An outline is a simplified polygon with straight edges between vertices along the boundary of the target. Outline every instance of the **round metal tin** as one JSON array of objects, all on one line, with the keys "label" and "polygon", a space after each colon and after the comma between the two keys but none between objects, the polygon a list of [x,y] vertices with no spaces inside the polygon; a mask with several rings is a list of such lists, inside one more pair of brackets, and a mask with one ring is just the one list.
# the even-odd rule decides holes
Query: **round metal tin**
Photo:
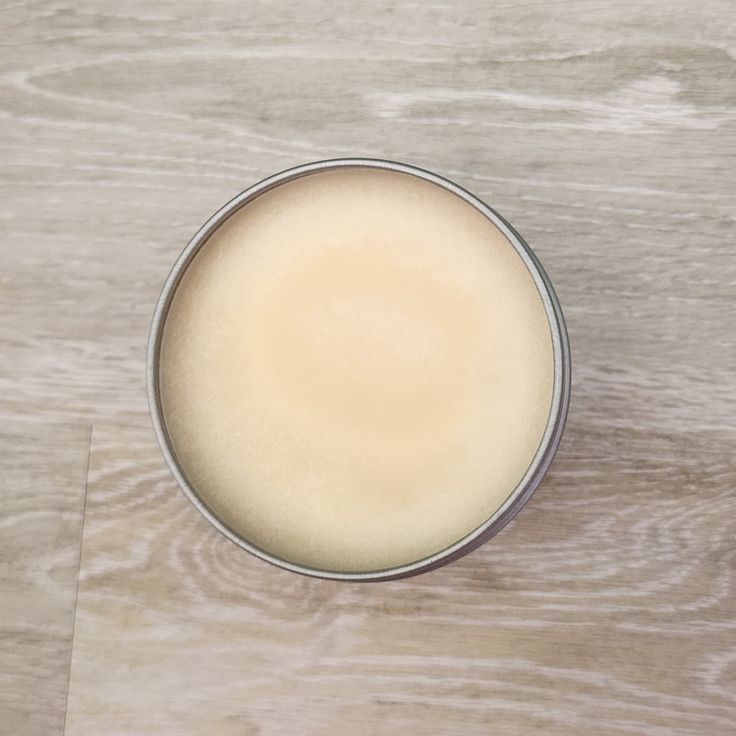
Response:
[{"label": "round metal tin", "polygon": [[[562,437],[569,403],[571,370],[569,345],[563,314],[551,283],[532,250],[510,224],[491,208],[468,191],[441,176],[414,166],[386,160],[362,158],[343,158],[308,163],[273,175],[245,190],[220,209],[201,227],[181,253],[165,282],[154,312],[148,345],[147,362],[147,382],[149,403],[155,434],[172,473],[192,503],[214,526],[234,543],[258,557],[277,566],[298,573],[320,578],[350,581],[374,581],[395,579],[423,573],[458,559],[478,547],[500,531],[519,511],[530,498],[550,466]],[[288,181],[318,172],[347,167],[385,169],[415,176],[445,188],[477,209],[503,233],[522,259],[534,280],[547,314],[553,346],[554,366],[554,384],[550,414],[542,440],[530,465],[519,483],[503,504],[481,525],[453,544],[427,557],[396,567],[370,571],[338,571],[317,569],[280,558],[253,544],[225,524],[212,512],[186,477],[174,451],[167,429],[160,398],[159,363],[163,330],[172,299],[186,269],[212,233],[231,215],[261,194]]]}]

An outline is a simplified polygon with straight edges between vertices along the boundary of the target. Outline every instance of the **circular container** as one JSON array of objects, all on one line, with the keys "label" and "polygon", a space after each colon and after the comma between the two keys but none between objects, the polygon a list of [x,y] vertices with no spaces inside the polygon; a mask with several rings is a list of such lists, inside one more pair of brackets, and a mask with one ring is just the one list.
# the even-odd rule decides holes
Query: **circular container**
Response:
[{"label": "circular container", "polygon": [[[431,172],[406,164],[378,159],[345,158],[308,163],[273,175],[245,190],[220,209],[201,227],[181,253],[165,282],[154,312],[148,345],[147,362],[147,381],[149,404],[155,433],[165,458],[174,476],[192,503],[216,528],[237,545],[264,560],[287,570],[319,578],[352,581],[375,581],[402,578],[429,571],[458,559],[478,547],[500,531],[519,511],[530,498],[550,466],[562,436],[569,403],[571,370],[569,345],[563,314],[549,278],[531,249],[517,232],[494,210],[460,186]],[[160,398],[159,375],[160,348],[165,321],[175,292],[188,266],[210,236],[227,218],[261,194],[286,182],[317,172],[346,167],[384,169],[412,175],[440,186],[472,205],[502,232],[517,252],[533,278],[546,311],[553,345],[554,369],[553,395],[548,422],[537,452],[523,477],[501,506],[482,524],[453,544],[427,557],[395,567],[372,571],[337,571],[317,569],[280,558],[256,546],[225,524],[212,512],[186,477],[177,459],[168,434]]]}]

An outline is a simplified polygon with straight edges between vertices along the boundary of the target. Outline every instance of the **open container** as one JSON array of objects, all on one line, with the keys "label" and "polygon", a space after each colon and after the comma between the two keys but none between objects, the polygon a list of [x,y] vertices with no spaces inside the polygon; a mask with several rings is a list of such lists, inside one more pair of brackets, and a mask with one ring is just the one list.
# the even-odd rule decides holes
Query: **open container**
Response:
[{"label": "open container", "polygon": [[[352,581],[374,581],[394,579],[426,572],[455,560],[476,548],[496,534],[514,517],[529,499],[549,468],[562,436],[568,408],[570,392],[570,350],[562,311],[550,281],[532,250],[512,227],[490,207],[460,186],[431,172],[405,164],[377,159],[346,158],[310,163],[287,170],[267,178],[242,192],[213,215],[199,230],[184,249],[166,280],[154,312],[147,353],[147,381],[149,402],[155,434],[172,473],[190,500],[205,518],[234,543],[265,561],[294,572],[321,578]],[[287,182],[316,173],[342,168],[363,168],[389,170],[417,177],[443,188],[465,201],[483,215],[501,232],[516,251],[531,275],[546,313],[552,344],[554,369],[551,406],[546,427],[536,453],[522,478],[506,499],[487,520],[453,544],[427,557],[394,567],[370,571],[332,570],[314,568],[281,558],[257,546],[222,521],[208,506],[186,475],[176,455],[167,428],[161,398],[159,371],[163,331],[175,292],[190,264],[211,235],[232,215],[260,195]]]}]

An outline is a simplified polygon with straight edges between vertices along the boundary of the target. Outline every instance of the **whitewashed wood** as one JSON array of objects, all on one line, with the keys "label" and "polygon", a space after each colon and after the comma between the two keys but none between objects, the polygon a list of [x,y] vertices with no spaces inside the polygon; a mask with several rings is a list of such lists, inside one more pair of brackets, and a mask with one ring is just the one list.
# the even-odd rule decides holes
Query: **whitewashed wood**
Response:
[{"label": "whitewashed wood", "polygon": [[[154,299],[179,249],[213,210],[257,178],[299,162],[338,155],[368,155],[406,160],[450,176],[491,203],[531,241],[553,278],[568,318],[575,366],[571,423],[555,474],[513,530],[470,560],[414,582],[356,591],[266,573],[240,556],[212,562],[203,550],[202,571],[242,565],[255,573],[262,609],[279,615],[258,649],[267,696],[261,709],[243,715],[217,676],[208,694],[224,708],[211,733],[273,731],[277,710],[308,733],[307,714],[333,712],[320,734],[373,728],[375,733],[431,725],[451,733],[456,723],[507,734],[535,732],[726,733],[734,686],[733,530],[727,515],[734,482],[736,264],[732,173],[736,156],[736,25],[731,0],[617,3],[565,2],[296,3],[219,0],[209,4],[44,0],[0,9],[0,190],[0,422],[37,439],[37,454],[66,462],[53,427],[103,425],[98,461],[119,466],[119,481],[142,459],[153,482],[169,483],[148,437],[130,450],[116,439],[117,426],[145,427],[144,347]],[[84,647],[75,655],[74,730],[89,734],[116,681],[99,677],[100,657],[85,666]],[[276,655],[288,651],[292,637],[310,636],[316,653],[338,651],[346,690],[331,682],[320,659],[316,671],[325,693],[317,697]],[[507,566],[523,522],[544,536],[547,554]],[[156,716],[136,689],[113,710],[122,723]],[[28,486],[44,468],[6,442],[0,450]],[[111,601],[144,595],[131,579],[107,577]],[[25,600],[12,565],[0,596],[21,611]],[[434,655],[442,667],[412,690],[405,682]],[[114,543],[106,552],[97,529],[89,554],[118,565]],[[68,645],[71,630],[56,623],[46,630],[58,652]],[[203,527],[185,533],[201,551],[216,543]],[[175,620],[171,651],[190,633]],[[152,700],[171,692],[166,668]],[[58,608],[63,613],[74,582],[69,575]],[[112,618],[109,631],[123,644],[127,633]],[[38,701],[28,687],[26,712],[35,717]],[[251,632],[267,631],[256,605]],[[155,524],[145,545],[155,549],[161,530]],[[184,584],[167,576],[160,596]],[[154,490],[134,472],[143,499]],[[59,668],[54,693],[64,692],[67,680]],[[348,637],[330,651],[329,631]],[[199,524],[192,512],[176,506],[183,521]],[[80,449],[70,442],[68,462],[76,464]],[[351,643],[369,618],[374,629]],[[340,612],[336,625],[328,613],[334,599]],[[345,658],[350,645],[368,659]],[[181,719],[198,701],[179,704]],[[25,517],[22,535],[31,534],[32,517]],[[308,601],[294,602],[291,586]],[[12,554],[2,547],[0,565]]]},{"label": "whitewashed wood", "polygon": [[[181,3],[42,3],[11,8],[6,17],[11,53],[4,55],[0,79],[3,218],[8,236],[1,255],[4,278],[0,318],[12,372],[2,372],[3,414],[115,419],[145,414],[142,347],[157,291],[177,252],[203,220],[223,202],[264,174],[310,159],[355,153],[391,157],[423,165],[455,178],[497,207],[534,244],[558,287],[569,319],[578,370],[577,395],[589,400],[612,388],[608,365],[617,363],[616,386],[641,385],[649,400],[627,407],[638,424],[656,421],[655,403],[674,421],[693,421],[713,427],[729,418],[723,394],[731,389],[727,364],[733,357],[732,342],[723,339],[723,317],[732,315],[734,285],[732,179],[734,160],[734,28],[731,2],[648,2],[603,6],[590,0],[560,4],[484,3],[401,5],[374,3],[359,10],[345,1],[321,9],[310,3],[210,2],[204,14]],[[655,387],[648,379],[661,368],[667,373]]]},{"label": "whitewashed wood", "polygon": [[590,429],[574,420],[570,438],[549,479],[511,527],[479,551],[442,570],[410,580],[378,584],[346,584],[305,579],[269,566],[232,545],[195,512],[165,471],[148,427],[94,427],[67,726],[69,736],[96,733],[137,734],[371,734],[384,733],[707,734],[731,734],[736,720],[736,576],[733,541],[736,530],[736,470],[729,455],[736,433],[689,438],[679,433]]},{"label": "whitewashed wood", "polygon": [[6,422],[0,431],[0,734],[11,736],[51,736],[62,733],[71,654],[71,639],[81,536],[81,524],[90,433],[88,427],[72,425],[45,427]]}]

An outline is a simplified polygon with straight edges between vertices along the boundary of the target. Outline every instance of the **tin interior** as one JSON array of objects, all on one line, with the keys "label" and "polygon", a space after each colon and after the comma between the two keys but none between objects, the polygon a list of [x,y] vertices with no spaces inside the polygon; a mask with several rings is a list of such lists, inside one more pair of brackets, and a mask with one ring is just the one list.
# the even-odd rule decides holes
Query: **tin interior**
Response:
[{"label": "tin interior", "polygon": [[[551,283],[535,255],[517,232],[497,213],[474,196],[454,183],[425,170],[405,164],[384,160],[351,158],[315,162],[284,171],[268,178],[241,193],[212,216],[195,235],[178,258],[164,285],[155,309],[149,340],[147,360],[147,379],[149,403],[155,432],[165,458],[174,476],[191,501],[208,520],[233,542],[264,560],[291,571],[320,578],[359,581],[373,581],[393,579],[426,572],[463,556],[493,536],[504,527],[530,498],[551,463],[562,436],[569,402],[570,386],[570,352],[563,314]],[[386,169],[412,175],[434,183],[455,194],[477,209],[502,232],[520,256],[534,280],[548,318],[553,348],[554,366],[553,393],[548,422],[540,445],[524,476],[502,505],[481,525],[453,544],[429,556],[401,566],[371,571],[340,571],[316,569],[280,558],[256,546],[223,523],[204,502],[186,477],[176,456],[167,431],[160,398],[159,379],[159,363],[161,342],[167,314],[177,287],[187,267],[212,233],[231,215],[259,195],[285,182],[317,172],[346,167]]]}]

